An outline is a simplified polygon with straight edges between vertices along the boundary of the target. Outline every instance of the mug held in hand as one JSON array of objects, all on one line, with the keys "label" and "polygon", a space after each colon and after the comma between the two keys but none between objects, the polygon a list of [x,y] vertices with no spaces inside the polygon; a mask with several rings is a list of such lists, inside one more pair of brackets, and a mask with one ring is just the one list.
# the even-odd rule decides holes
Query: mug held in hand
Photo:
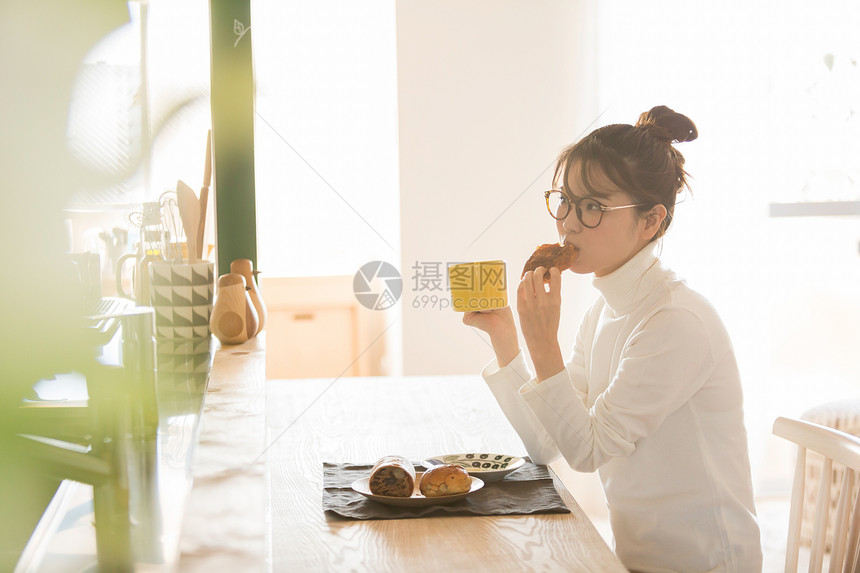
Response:
[{"label": "mug held in hand", "polygon": [[448,267],[449,283],[453,310],[461,312],[489,310],[508,307],[506,271],[506,262],[502,259],[476,262],[453,264]]}]

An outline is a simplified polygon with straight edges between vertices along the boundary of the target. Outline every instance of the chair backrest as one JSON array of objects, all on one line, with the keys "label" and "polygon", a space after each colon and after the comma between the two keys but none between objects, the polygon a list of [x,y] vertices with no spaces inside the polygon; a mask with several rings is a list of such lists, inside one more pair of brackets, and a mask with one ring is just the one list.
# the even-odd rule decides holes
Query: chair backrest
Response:
[{"label": "chair backrest", "polygon": [[860,496],[854,496],[854,483],[860,470],[860,439],[837,430],[802,420],[780,417],[774,422],[773,433],[798,445],[798,452],[792,491],[785,569],[786,573],[797,572],[803,505],[807,451],[817,452],[824,457],[824,465],[817,495],[809,569],[810,573],[820,572],[822,568],[831,497],[830,490],[833,480],[833,462],[845,465],[835,516],[829,569],[830,573],[860,573]]}]

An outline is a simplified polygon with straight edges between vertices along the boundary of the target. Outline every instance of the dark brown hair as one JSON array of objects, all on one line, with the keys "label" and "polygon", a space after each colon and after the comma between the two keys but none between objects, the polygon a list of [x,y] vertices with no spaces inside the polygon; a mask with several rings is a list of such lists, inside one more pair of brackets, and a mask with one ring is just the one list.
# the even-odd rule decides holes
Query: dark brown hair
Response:
[{"label": "dark brown hair", "polygon": [[665,233],[672,219],[677,194],[685,187],[689,189],[683,155],[674,148],[673,143],[696,140],[698,133],[695,124],[687,117],[665,106],[657,106],[641,114],[635,125],[623,124],[612,124],[597,129],[562,152],[557,160],[553,183],[556,189],[560,182],[566,193],[571,193],[566,181],[573,168],[589,195],[606,196],[608,190],[597,188],[592,181],[595,168],[611,180],[613,184],[630,195],[636,203],[643,203],[638,212],[644,213],[658,204],[664,204],[668,214],[652,240],[656,240]]}]

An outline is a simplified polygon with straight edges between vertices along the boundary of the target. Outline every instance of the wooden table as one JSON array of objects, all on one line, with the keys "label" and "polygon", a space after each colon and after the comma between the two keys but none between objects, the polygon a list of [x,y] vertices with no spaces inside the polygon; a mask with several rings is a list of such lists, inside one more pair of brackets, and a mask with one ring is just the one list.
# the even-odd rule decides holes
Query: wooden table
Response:
[{"label": "wooden table", "polygon": [[[221,348],[216,352],[198,430],[199,394],[184,415],[166,417],[161,443],[175,462],[177,440],[182,437],[182,452],[196,451],[190,471],[187,456],[174,473],[163,471],[164,524],[172,533],[162,540],[166,559],[141,565],[140,571],[176,570],[185,573],[209,571],[409,571],[546,571],[625,572],[560,479],[554,483],[572,513],[528,516],[456,517],[356,521],[325,514],[322,509],[323,461],[371,463],[383,454],[396,453],[417,461],[441,453],[484,451],[524,455],[523,445],[504,417],[479,376],[264,380],[265,336],[241,345]],[[53,536],[49,558],[31,560],[25,571],[84,570],[95,561],[93,521],[84,514],[75,527]],[[160,405],[174,409],[184,407],[173,398]],[[190,476],[194,486],[185,500]],[[64,519],[47,520],[57,525]]]},{"label": "wooden table", "polygon": [[267,381],[267,455],[270,489],[272,571],[410,571],[541,571],[626,572],[559,478],[553,480],[572,513],[523,516],[447,517],[389,520],[345,520],[322,512],[323,462],[373,463],[384,454],[399,454],[416,461],[437,454],[477,451],[525,454],[521,442],[506,420],[479,376],[430,376]]}]

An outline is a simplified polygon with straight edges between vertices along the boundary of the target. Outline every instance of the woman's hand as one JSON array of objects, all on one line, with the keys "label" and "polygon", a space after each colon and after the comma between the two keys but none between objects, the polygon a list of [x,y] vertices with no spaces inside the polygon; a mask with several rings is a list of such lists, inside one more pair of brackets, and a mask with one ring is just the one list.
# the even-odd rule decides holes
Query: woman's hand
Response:
[{"label": "woman's hand", "polygon": [[469,311],[464,313],[463,323],[488,333],[496,356],[499,367],[504,367],[520,353],[516,327],[510,306],[504,308],[482,311]]},{"label": "woman's hand", "polygon": [[[564,362],[558,342],[558,333],[560,318],[561,294],[561,274],[558,268],[554,267],[548,270],[543,267],[539,267],[533,271],[527,272],[519,284],[517,295],[517,307],[521,328],[539,381],[549,378],[564,369]],[[549,272],[549,289],[544,286],[544,275]]]}]

